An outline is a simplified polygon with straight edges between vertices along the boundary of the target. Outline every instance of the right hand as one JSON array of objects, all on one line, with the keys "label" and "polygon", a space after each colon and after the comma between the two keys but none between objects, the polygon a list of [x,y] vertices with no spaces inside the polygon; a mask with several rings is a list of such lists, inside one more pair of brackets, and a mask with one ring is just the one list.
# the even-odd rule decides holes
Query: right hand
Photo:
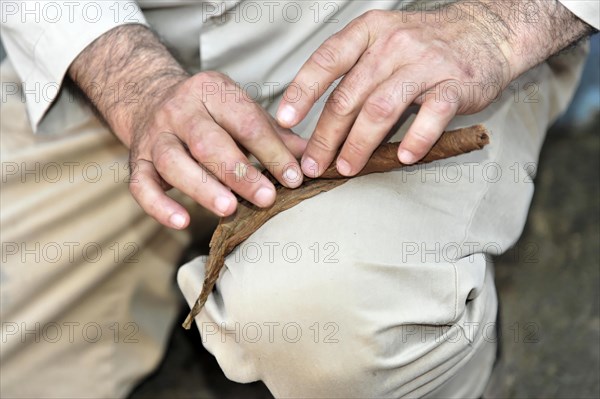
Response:
[{"label": "right hand", "polygon": [[242,148],[255,156],[281,184],[294,189],[302,183],[303,175],[297,160],[305,150],[306,142],[290,130],[282,128],[272,119],[264,109],[253,101],[225,75],[215,72],[203,72],[181,80],[163,93],[153,106],[142,108],[134,118],[130,148],[131,177],[130,190],[135,199],[146,212],[165,226],[181,229],[189,224],[189,215],[183,206],[165,194],[166,190],[175,187],[218,216],[228,216],[235,212],[237,201],[233,191],[259,207],[267,207],[273,204],[275,197],[275,189],[272,183],[250,163]]}]

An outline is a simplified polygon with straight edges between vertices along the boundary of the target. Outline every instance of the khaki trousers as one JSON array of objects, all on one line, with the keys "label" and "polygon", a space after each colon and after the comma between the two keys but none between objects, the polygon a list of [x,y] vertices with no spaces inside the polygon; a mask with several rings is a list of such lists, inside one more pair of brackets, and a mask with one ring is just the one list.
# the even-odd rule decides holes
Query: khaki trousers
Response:
[{"label": "khaki trousers", "polygon": [[[306,201],[269,221],[228,257],[215,290],[196,322],[206,348],[214,354],[227,377],[239,382],[262,380],[276,397],[482,397],[495,357],[497,300],[489,255],[501,254],[516,242],[523,228],[534,189],[532,180],[547,127],[567,106],[577,84],[586,52],[581,46],[534,69],[519,78],[482,113],[454,118],[450,129],[481,123],[491,132],[491,144],[481,151],[424,166],[357,178],[340,187]],[[336,15],[339,25],[324,24],[307,40],[301,23],[293,24],[282,34],[277,23],[257,24],[247,18],[216,24],[209,21],[201,38],[202,66],[222,70],[245,87],[289,81],[305,59],[323,39],[369,8],[394,8],[409,2],[350,2]],[[190,306],[198,295],[204,275],[204,258],[198,258],[180,269],[177,281]],[[324,102],[320,100],[307,120],[296,130],[305,137],[310,136]],[[392,139],[401,139],[413,117],[408,118]],[[233,38],[244,37],[251,45],[241,48]],[[272,114],[280,101],[264,101]],[[307,26],[312,13],[304,12]],[[264,39],[276,35],[283,35],[274,41]]]},{"label": "khaki trousers", "polygon": [[[1,363],[0,384],[2,397],[124,397],[135,383],[156,367],[162,357],[179,301],[174,286],[176,264],[188,239],[187,234],[168,231],[143,213],[129,194],[127,184],[127,151],[106,128],[93,119],[60,136],[34,136],[27,123],[24,105],[17,96],[3,97],[1,135],[2,158],[1,213],[2,245],[1,288]],[[8,89],[7,82],[19,82],[9,61],[2,63],[2,90]]]},{"label": "khaki trousers", "polygon": [[[446,398],[481,397],[493,367],[497,341],[495,329],[497,301],[490,255],[500,254],[515,244],[523,229],[534,188],[533,179],[545,133],[552,121],[566,108],[577,84],[585,51],[580,47],[532,70],[513,83],[489,108],[475,115],[457,117],[451,122],[450,129],[481,123],[491,132],[491,144],[481,151],[419,167],[357,178],[338,188],[308,200],[269,221],[229,255],[213,294],[196,320],[203,342],[230,379],[240,382],[262,380],[276,397],[441,397]],[[202,286],[205,257],[201,257],[181,267],[177,281],[191,307]],[[411,119],[392,138],[401,138]],[[301,133],[307,137],[312,130],[308,122]],[[312,125],[321,109],[314,109]]]},{"label": "khaki trousers", "polygon": [[[493,364],[496,338],[493,331],[497,302],[488,254],[501,253],[518,240],[534,188],[531,179],[548,124],[567,106],[577,82],[584,54],[578,49],[527,73],[491,107],[476,115],[454,119],[451,128],[483,122],[491,132],[491,144],[485,150],[423,167],[364,177],[307,201],[271,220],[229,256],[215,292],[196,321],[206,347],[214,354],[228,377],[240,383],[262,379],[277,397],[377,397],[418,396],[459,397],[481,395]],[[0,385],[2,397],[122,397],[160,361],[178,303],[171,279],[179,254],[190,238],[185,234],[167,231],[142,213],[128,193],[126,181],[126,151],[94,118],[74,125],[66,118],[60,135],[34,136],[27,126],[24,104],[15,96],[2,97],[2,230],[1,309],[2,328]],[[181,268],[177,280],[189,303],[197,297],[203,274],[202,258]],[[7,61],[2,66],[2,82],[19,82]],[[233,65],[250,76],[269,65]],[[308,136],[319,109],[301,129]],[[213,57],[223,63],[217,68],[227,71],[227,59]],[[304,57],[295,57],[296,71]]]}]

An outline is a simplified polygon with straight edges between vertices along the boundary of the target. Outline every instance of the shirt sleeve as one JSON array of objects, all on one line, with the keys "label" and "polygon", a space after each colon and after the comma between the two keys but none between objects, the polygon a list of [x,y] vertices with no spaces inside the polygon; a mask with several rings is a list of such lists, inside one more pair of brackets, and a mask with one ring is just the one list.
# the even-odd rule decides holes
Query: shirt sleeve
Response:
[{"label": "shirt sleeve", "polygon": [[563,5],[578,17],[585,22],[596,29],[600,29],[600,0],[559,0]]},{"label": "shirt sleeve", "polygon": [[66,73],[73,60],[92,42],[106,32],[118,26],[131,23],[148,25],[137,3],[132,1],[56,1],[52,2],[21,0],[19,1],[3,2],[1,30],[4,47],[21,80],[22,90],[25,95],[27,111],[32,128],[35,132],[40,122],[59,94]]}]

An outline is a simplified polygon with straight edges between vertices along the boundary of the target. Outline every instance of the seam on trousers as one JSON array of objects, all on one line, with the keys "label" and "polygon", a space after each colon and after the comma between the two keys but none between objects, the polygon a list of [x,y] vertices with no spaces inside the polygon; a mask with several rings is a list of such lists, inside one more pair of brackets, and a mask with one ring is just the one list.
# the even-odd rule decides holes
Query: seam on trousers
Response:
[{"label": "seam on trousers", "polygon": [[[469,360],[479,348],[469,343],[446,360],[432,368],[428,369],[425,373],[421,374],[403,386],[404,387],[413,383],[414,386],[410,387],[409,390],[401,393],[400,397],[422,397],[434,391],[455,375],[452,371]],[[461,326],[457,324],[455,326],[459,334],[463,334]],[[426,393],[419,392],[424,390],[433,384],[433,388],[428,388]],[[432,378],[427,377],[432,374],[437,375]],[[413,396],[412,393],[417,393],[417,396]],[[441,374],[436,372],[442,370]],[[439,346],[434,349],[439,349]]]},{"label": "seam on trousers", "polygon": [[[480,339],[475,341],[471,342],[464,348],[454,357],[430,370],[429,373],[441,368],[450,363],[450,367],[433,379],[426,382],[403,394],[402,397],[414,397],[410,394],[417,393],[419,397],[427,396],[434,392],[457,374],[455,371],[459,370],[484,348],[485,345],[490,343],[479,333]],[[492,286],[486,285],[484,291],[486,296],[485,301],[489,300],[490,295],[498,296],[495,290],[495,285],[492,279]],[[488,315],[488,307],[484,305],[484,311],[481,320],[489,320]],[[427,392],[420,392],[429,385],[431,385],[435,382],[437,382],[434,387],[427,390]],[[457,326],[461,331],[461,333],[466,335],[462,326],[457,324]],[[458,360],[452,363],[451,360],[460,357]],[[486,283],[491,283],[487,279],[487,270],[486,273]],[[500,338],[496,337],[496,346]]]},{"label": "seam on trousers", "polygon": [[452,318],[447,324],[449,324],[453,321],[456,320],[458,313],[458,277],[459,279],[458,274],[456,266],[454,262],[451,263],[451,264],[453,268],[455,277],[455,284],[454,297],[455,301],[454,310],[454,314]]},{"label": "seam on trousers", "polygon": [[[426,381],[407,392],[403,393],[400,397],[423,397],[432,393],[449,380],[455,375],[454,371],[470,360],[475,353],[476,348],[469,351],[470,344],[454,356],[451,360],[457,360],[452,364],[450,361],[440,364],[434,368],[429,370],[428,373],[431,373],[437,370],[445,367],[450,363],[451,363],[449,367],[435,378]],[[426,388],[435,383],[435,387],[427,389],[427,392],[423,392]],[[417,394],[417,396],[412,396],[413,394]]]},{"label": "seam on trousers", "polygon": [[[483,179],[485,183],[477,200],[470,215],[466,226],[464,232],[460,247],[463,247],[466,240],[469,235],[469,232],[473,224],[475,218],[481,206],[483,200],[486,195],[490,189],[490,183],[487,179]],[[502,133],[498,134],[494,134],[492,139],[497,140],[498,144],[498,148],[493,157],[489,161],[498,163],[498,159],[500,159],[503,153],[504,149],[504,139]],[[504,104],[499,110],[495,112],[491,118],[494,118],[501,111],[503,111],[503,108],[508,106],[510,110],[510,104],[508,105]],[[485,122],[483,122],[484,126],[488,124],[489,120]],[[506,114],[509,112],[507,110]]]}]

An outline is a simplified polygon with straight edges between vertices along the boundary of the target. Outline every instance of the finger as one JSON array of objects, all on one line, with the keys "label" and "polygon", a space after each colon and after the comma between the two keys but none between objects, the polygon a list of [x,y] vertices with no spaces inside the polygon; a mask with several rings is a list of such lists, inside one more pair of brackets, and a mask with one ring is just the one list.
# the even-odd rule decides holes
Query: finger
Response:
[{"label": "finger", "polygon": [[248,159],[237,145],[230,135],[211,119],[197,117],[198,121],[194,123],[189,123],[188,131],[180,134],[185,137],[186,143],[191,154],[207,170],[220,181],[244,198],[260,207],[268,207],[274,202],[276,193],[273,185],[259,170],[252,166]]},{"label": "finger", "polygon": [[400,161],[405,164],[412,164],[424,157],[439,138],[449,123],[456,114],[459,106],[458,100],[453,102],[444,99],[436,98],[436,96],[431,96],[426,98],[419,111],[416,118],[405,135],[398,150],[398,156]]},{"label": "finger", "polygon": [[[275,120],[272,116],[265,111],[267,117],[273,128],[288,149],[296,159],[300,159],[305,150],[308,141],[297,134],[290,129],[281,127]],[[247,156],[251,154],[244,148],[241,148],[242,152]]]},{"label": "finger", "polygon": [[367,48],[369,43],[369,33],[362,21],[358,19],[352,22],[345,28],[328,39],[316,50],[302,67],[290,85],[284,93],[283,98],[279,106],[276,118],[281,126],[290,128],[298,124],[307,114],[312,106],[325,92],[334,81],[348,72],[356,63]]},{"label": "finger", "polygon": [[292,188],[298,187],[302,182],[302,175],[299,171],[299,163],[275,131],[268,118],[260,106],[249,99],[247,95],[232,83],[227,81],[221,86],[229,93],[236,92],[238,95],[234,101],[221,101],[219,96],[209,98],[205,104],[210,114],[216,122],[238,142],[257,158],[282,185]]},{"label": "finger", "polygon": [[[393,71],[393,65],[386,58],[374,55],[370,56],[363,56],[360,60],[342,80],[337,88],[333,91],[326,104],[320,117],[314,132],[309,141],[302,163],[305,174],[320,168],[319,174],[331,163],[339,147],[346,138],[369,95],[385,80],[389,78]],[[374,45],[369,51],[373,54],[381,54]],[[376,110],[380,113],[384,110]]]},{"label": "finger", "polygon": [[165,194],[164,190],[161,184],[161,179],[151,162],[144,160],[139,160],[132,164],[132,170],[129,187],[131,193],[134,198],[146,213],[151,216],[164,226],[177,229],[184,229],[189,223],[190,218],[186,209],[174,200]]},{"label": "finger", "polygon": [[376,88],[367,98],[344,144],[336,161],[336,166],[341,175],[353,176],[362,170],[372,153],[394,126],[400,117],[418,96],[418,92],[414,90],[405,90],[407,70],[400,70]]},{"label": "finger", "polygon": [[164,180],[190,197],[198,203],[219,216],[226,216],[231,214],[235,211],[237,204],[235,196],[212,176],[198,165],[189,155],[178,138],[170,133],[163,133],[158,136],[152,151],[152,161],[158,173]]},{"label": "finger", "polygon": [[289,129],[284,128],[280,127],[276,122],[272,125],[283,142],[296,159],[300,159],[300,158],[305,151],[308,141],[295,133]]}]

